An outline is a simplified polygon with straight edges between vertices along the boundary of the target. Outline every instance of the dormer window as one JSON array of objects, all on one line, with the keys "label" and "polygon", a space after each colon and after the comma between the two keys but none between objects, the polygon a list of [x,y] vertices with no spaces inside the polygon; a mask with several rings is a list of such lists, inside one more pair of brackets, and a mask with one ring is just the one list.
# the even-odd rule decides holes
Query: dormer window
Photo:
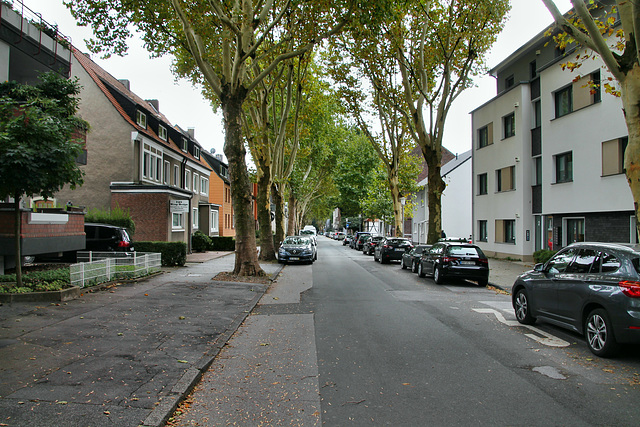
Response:
[{"label": "dormer window", "polygon": [[141,110],[136,110],[136,123],[143,128],[146,129],[147,125],[147,121],[146,114],[140,111]]},{"label": "dormer window", "polygon": [[158,134],[159,138],[165,141],[167,141],[167,129],[163,126],[159,125],[158,130]]},{"label": "dormer window", "polygon": [[188,141],[187,139],[183,137],[182,140],[182,144],[181,149],[183,152],[187,152],[188,150]]},{"label": "dormer window", "polygon": [[194,150],[193,154],[195,158],[199,159],[200,157],[200,148],[198,146],[194,146]]}]

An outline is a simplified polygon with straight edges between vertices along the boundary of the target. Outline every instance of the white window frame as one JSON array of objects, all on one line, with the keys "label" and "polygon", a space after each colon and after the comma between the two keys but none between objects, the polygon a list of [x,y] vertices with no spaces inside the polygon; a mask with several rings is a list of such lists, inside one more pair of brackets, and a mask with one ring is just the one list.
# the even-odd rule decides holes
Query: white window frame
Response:
[{"label": "white window frame", "polygon": [[147,118],[145,113],[139,110],[136,110],[136,124],[145,129],[147,128]]},{"label": "white window frame", "polygon": [[184,189],[189,190],[190,190],[191,182],[191,171],[189,170],[185,170]]},{"label": "white window frame", "polygon": [[141,179],[144,181],[155,183],[159,183],[163,181],[162,174],[163,150],[152,144],[143,141],[141,145],[142,153],[140,161]]},{"label": "white window frame", "polygon": [[193,229],[194,231],[199,229],[199,214],[197,206],[192,209],[192,221]]},{"label": "white window frame", "polygon": [[169,185],[170,183],[170,170],[171,170],[170,166],[170,162],[165,160],[164,163],[164,177],[163,181],[165,185]]},{"label": "white window frame", "polygon": [[188,150],[188,143],[187,139],[183,137],[182,140],[181,150],[184,152],[187,152]]},{"label": "white window frame", "polygon": [[199,175],[194,172],[193,175],[193,185],[192,189],[193,193],[198,193]]},{"label": "white window frame", "polygon": [[[174,213],[176,212],[172,213],[172,230],[175,231],[179,231],[184,230],[184,213]],[[176,223],[176,218],[178,221],[177,225]]]},{"label": "white window frame", "polygon": [[211,216],[210,231],[213,232],[219,232],[219,211],[215,210],[211,210]]},{"label": "white window frame", "polygon": [[195,158],[199,159],[200,157],[200,149],[197,145],[195,146],[194,147],[194,152],[193,154]]},{"label": "white window frame", "polygon": [[200,189],[200,194],[207,196],[208,196],[209,192],[209,181],[206,177],[202,176],[201,178]]},{"label": "white window frame", "polygon": [[179,167],[178,165],[174,165],[173,185],[173,186],[178,187],[179,187],[178,176],[179,178]]},{"label": "white window frame", "polygon": [[158,135],[161,140],[166,141],[167,141],[167,130],[164,126],[160,125],[159,124],[158,131]]}]

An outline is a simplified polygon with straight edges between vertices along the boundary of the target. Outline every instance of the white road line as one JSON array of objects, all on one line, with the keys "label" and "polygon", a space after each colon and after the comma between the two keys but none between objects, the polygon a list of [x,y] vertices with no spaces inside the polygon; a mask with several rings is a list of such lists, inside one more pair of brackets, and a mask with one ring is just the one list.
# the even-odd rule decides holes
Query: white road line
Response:
[{"label": "white road line", "polygon": [[523,327],[535,332],[535,334],[527,333],[524,335],[544,345],[552,347],[567,347],[571,344],[567,342],[530,325],[523,325],[516,321],[506,320],[503,315],[503,314],[496,310],[492,309],[472,309],[476,312],[486,314],[494,314],[497,319],[502,323],[510,327]]}]

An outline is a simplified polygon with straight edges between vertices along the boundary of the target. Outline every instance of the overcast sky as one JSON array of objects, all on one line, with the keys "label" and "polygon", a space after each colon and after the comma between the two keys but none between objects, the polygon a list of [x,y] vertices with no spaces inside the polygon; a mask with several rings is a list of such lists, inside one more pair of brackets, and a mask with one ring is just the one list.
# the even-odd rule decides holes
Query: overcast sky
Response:
[{"label": "overcast sky", "polygon": [[[100,59],[98,55],[92,55],[92,59],[108,72],[118,79],[128,79],[131,83],[131,90],[143,99],[159,99],[160,110],[171,122],[185,129],[195,127],[195,137],[206,150],[214,148],[219,154],[223,151],[224,138],[221,114],[214,114],[209,102],[202,97],[199,90],[186,81],[176,81],[170,70],[171,59],[167,57],[151,59],[138,40],[131,40],[129,55],[122,57],[113,56],[107,60]],[[488,55],[487,62],[489,67],[496,65],[551,23],[552,19],[541,0],[511,0],[512,8],[506,26]],[[496,81],[488,75],[477,80],[477,87],[467,91],[458,98],[450,111],[445,129],[443,145],[454,153],[463,153],[471,148],[471,122],[469,112],[496,96]],[[60,32],[71,38],[75,47],[84,52],[89,52],[83,40],[92,36],[89,29],[77,26],[61,0],[23,0],[24,4],[35,12],[41,13],[44,20],[52,24],[58,24]],[[570,0],[555,0],[562,13],[570,8]]]}]

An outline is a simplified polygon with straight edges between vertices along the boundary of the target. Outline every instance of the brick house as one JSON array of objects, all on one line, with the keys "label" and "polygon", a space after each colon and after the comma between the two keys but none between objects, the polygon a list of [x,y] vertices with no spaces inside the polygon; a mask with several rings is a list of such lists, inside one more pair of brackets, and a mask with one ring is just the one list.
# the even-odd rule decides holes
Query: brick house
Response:
[{"label": "brick house", "polygon": [[70,201],[75,205],[84,206],[88,209],[118,207],[129,210],[136,224],[135,241],[182,241],[189,244],[191,234],[198,229],[208,230],[211,213],[216,207],[209,202],[209,181],[212,170],[201,158],[201,147],[196,140],[192,129],[186,131],[174,125],[160,112],[158,100],[143,100],[130,89],[128,81],[116,79],[84,54],[74,49],[72,73],[83,86],[79,114],[90,123],[91,129],[87,136],[87,163],[83,168],[86,175],[84,185],[74,190],[65,188],[55,196],[62,202]]}]

